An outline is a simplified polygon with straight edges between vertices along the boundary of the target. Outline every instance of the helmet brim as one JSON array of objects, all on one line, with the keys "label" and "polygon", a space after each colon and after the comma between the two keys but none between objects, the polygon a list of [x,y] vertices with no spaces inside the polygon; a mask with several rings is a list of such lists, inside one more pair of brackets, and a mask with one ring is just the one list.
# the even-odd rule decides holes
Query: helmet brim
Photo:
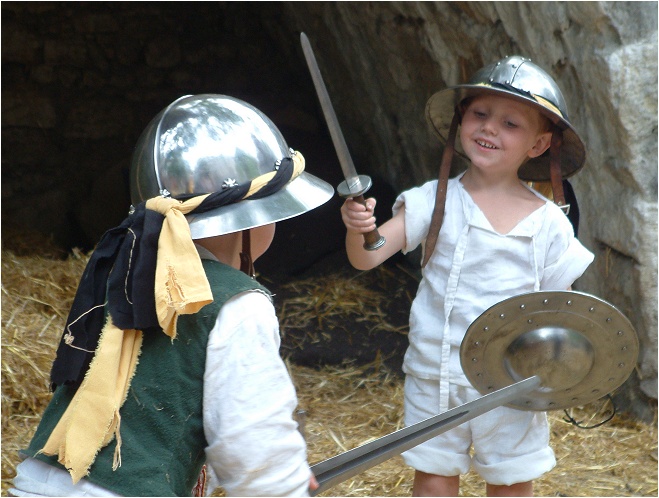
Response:
[{"label": "helmet brim", "polygon": [[282,221],[302,214],[318,207],[331,199],[334,193],[334,189],[330,184],[307,172],[302,172],[300,175],[280,190],[266,197],[255,199],[247,199],[200,214],[191,214],[186,216],[190,229],[192,239],[198,239],[223,235]]},{"label": "helmet brim", "polygon": [[[501,87],[496,87],[479,84],[465,84],[447,88],[432,95],[426,105],[426,118],[442,143],[446,144],[452,118],[458,104],[466,98],[487,93],[511,98],[530,105],[536,109],[563,130],[563,142],[561,148],[561,169],[563,178],[567,178],[573,175],[585,164],[585,147],[577,133],[569,122],[561,116],[532,98]],[[518,175],[523,181],[550,181],[549,150],[537,158],[531,158],[520,167]],[[460,142],[458,129],[455,144],[456,155],[454,160],[459,162],[459,166],[464,169],[469,165],[469,161],[465,154]]]}]

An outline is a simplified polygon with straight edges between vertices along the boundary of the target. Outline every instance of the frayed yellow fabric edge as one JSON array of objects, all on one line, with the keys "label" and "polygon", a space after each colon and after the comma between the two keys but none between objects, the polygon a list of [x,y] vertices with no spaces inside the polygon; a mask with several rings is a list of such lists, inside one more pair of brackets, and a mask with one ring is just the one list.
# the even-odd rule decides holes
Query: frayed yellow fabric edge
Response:
[{"label": "frayed yellow fabric edge", "polygon": [[51,456],[57,454],[59,463],[65,466],[71,475],[74,484],[87,475],[100,449],[108,444],[116,435],[117,441],[113,465],[114,471],[121,463],[120,453],[121,439],[119,434],[120,420],[119,410],[125,401],[137,365],[142,343],[142,332],[137,330],[122,330],[116,327],[109,317],[101,333],[95,356],[81,385],[44,446],[39,453]]}]

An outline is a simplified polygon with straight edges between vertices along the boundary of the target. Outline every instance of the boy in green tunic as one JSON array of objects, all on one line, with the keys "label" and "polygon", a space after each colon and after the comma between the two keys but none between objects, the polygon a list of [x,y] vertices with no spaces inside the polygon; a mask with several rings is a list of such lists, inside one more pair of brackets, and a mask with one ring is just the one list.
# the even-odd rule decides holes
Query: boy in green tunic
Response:
[{"label": "boy in green tunic", "polygon": [[333,188],[304,171],[304,157],[289,148],[274,124],[259,110],[235,98],[219,95],[182,96],[156,116],[139,139],[131,171],[131,195],[135,206],[123,224],[105,234],[92,255],[80,283],[51,374],[54,396],[20,465],[11,492],[14,496],[191,496],[204,464],[229,495],[305,496],[316,485],[306,460],[306,446],[291,415],[297,403],[294,388],[279,354],[279,328],[269,292],[254,280],[253,261],[269,248],[276,222],[311,210],[332,198]]}]

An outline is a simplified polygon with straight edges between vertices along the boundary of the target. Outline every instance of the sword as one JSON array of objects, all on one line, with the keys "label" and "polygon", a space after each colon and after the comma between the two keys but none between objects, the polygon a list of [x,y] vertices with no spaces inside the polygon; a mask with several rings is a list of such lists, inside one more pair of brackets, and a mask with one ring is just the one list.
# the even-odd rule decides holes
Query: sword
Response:
[{"label": "sword", "polygon": [[[330,133],[345,179],[336,189],[341,197],[350,198],[366,206],[363,195],[372,185],[371,178],[366,175],[358,175],[353,162],[339,124],[321,74],[314,54],[309,41],[305,33],[301,33],[301,43],[304,54]],[[364,234],[364,248],[368,250],[375,250],[381,247],[387,241],[381,236],[376,228],[372,231]]]},{"label": "sword", "polygon": [[339,483],[389,459],[486,412],[512,401],[522,395],[529,393],[541,385],[541,378],[535,375],[448,411],[382,437],[376,440],[312,465],[311,469],[319,484],[316,490],[310,490],[310,494],[314,496]]}]

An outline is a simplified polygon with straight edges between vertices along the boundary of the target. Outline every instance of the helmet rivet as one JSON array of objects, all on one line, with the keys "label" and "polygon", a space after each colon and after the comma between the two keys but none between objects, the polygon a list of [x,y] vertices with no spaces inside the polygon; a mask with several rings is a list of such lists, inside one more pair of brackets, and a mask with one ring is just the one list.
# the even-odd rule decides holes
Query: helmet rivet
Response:
[{"label": "helmet rivet", "polygon": [[222,187],[223,189],[235,187],[238,185],[237,181],[234,179],[228,178],[223,182]]},{"label": "helmet rivet", "polygon": [[171,196],[171,194],[168,190],[163,188],[163,189],[160,190],[160,195],[166,198]]},{"label": "helmet rivet", "polygon": [[131,203],[128,213],[130,215],[134,214],[135,210],[134,204],[133,206]]},{"label": "helmet rivet", "polygon": [[280,166],[282,161],[281,160],[277,160],[276,162],[275,160],[275,170],[279,170]]}]

